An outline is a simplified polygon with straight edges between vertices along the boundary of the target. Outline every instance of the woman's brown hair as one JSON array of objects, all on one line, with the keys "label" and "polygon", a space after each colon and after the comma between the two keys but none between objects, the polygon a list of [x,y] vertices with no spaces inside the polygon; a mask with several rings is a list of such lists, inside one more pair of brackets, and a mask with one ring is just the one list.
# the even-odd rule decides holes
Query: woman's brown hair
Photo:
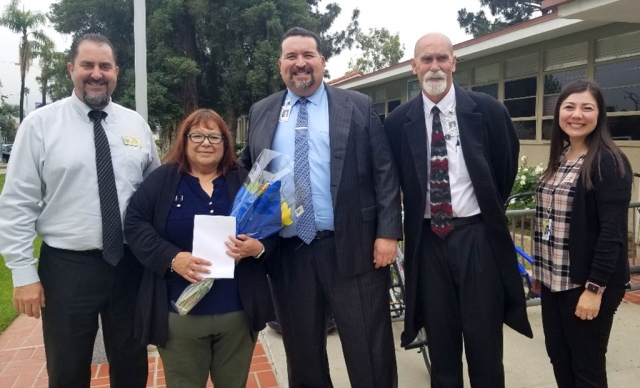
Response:
[{"label": "woman's brown hair", "polygon": [[[591,170],[595,160],[600,161],[600,150],[607,150],[614,158],[616,165],[621,176],[625,176],[625,165],[630,166],[629,161],[612,139],[607,123],[606,107],[601,89],[595,82],[584,80],[578,80],[570,83],[564,87],[559,96],[555,108],[551,134],[551,142],[549,159],[547,167],[542,177],[544,181],[551,179],[558,169],[562,154],[569,144],[569,137],[559,126],[559,114],[562,103],[572,94],[577,93],[589,92],[595,100],[598,108],[598,117],[595,129],[586,137],[585,142],[588,149],[580,171],[580,176],[585,187],[588,191],[594,187],[591,178]],[[598,173],[600,177],[602,173],[598,162]],[[613,173],[608,171],[604,173]]]},{"label": "woman's brown hair", "polygon": [[192,128],[199,126],[212,130],[218,127],[223,138],[224,153],[218,165],[217,170],[219,174],[224,176],[229,171],[237,170],[240,166],[234,151],[234,148],[228,128],[224,120],[214,111],[210,109],[198,109],[192,113],[181,123],[176,140],[168,154],[163,159],[163,163],[167,164],[174,163],[178,164],[180,173],[188,173],[192,170],[186,154],[186,148],[189,141],[187,136]]}]

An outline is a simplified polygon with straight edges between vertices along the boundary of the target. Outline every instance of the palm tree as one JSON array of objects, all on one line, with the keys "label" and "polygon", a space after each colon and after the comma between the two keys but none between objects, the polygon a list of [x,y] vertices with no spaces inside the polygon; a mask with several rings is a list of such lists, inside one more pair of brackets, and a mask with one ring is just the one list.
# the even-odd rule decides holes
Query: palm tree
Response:
[{"label": "palm tree", "polygon": [[[21,81],[20,104],[20,122],[24,117],[24,102],[25,78],[34,57],[34,52],[40,49],[42,42],[49,40],[44,33],[38,29],[46,23],[46,15],[40,12],[20,10],[19,5],[19,0],[11,0],[0,17],[0,25],[8,28],[15,33],[22,34],[19,46],[19,60]],[[33,39],[29,39],[30,34]]]},{"label": "palm tree", "polygon": [[54,43],[48,39],[42,43],[39,49],[33,54],[40,59],[39,63],[40,65],[41,75],[35,78],[40,85],[40,90],[42,94],[42,98],[41,102],[42,106],[46,105],[46,101],[48,90],[48,86],[54,75],[53,62],[57,54],[62,54],[56,52]]}]

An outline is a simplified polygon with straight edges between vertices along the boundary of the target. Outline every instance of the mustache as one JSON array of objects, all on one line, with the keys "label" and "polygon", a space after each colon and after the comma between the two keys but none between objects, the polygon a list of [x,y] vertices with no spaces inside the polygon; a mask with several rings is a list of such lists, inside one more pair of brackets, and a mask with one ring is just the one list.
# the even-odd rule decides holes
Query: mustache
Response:
[{"label": "mustache", "polygon": [[313,69],[309,66],[305,66],[303,67],[292,67],[292,69],[290,71],[290,75],[295,75],[302,72],[309,73],[313,74]]},{"label": "mustache", "polygon": [[436,72],[434,72],[430,71],[425,74],[424,79],[446,79],[446,73],[443,72],[445,71],[439,70]]},{"label": "mustache", "polygon": [[103,85],[107,85],[108,83],[108,81],[104,78],[98,79],[98,80],[91,78],[93,77],[88,77],[83,80],[83,83],[87,84],[87,83]]}]

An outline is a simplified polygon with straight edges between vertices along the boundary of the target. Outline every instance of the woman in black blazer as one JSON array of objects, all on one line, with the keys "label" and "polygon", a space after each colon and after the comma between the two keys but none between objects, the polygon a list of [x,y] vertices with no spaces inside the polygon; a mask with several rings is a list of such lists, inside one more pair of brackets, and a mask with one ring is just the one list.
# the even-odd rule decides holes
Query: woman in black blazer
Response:
[{"label": "woman in black blazer", "polygon": [[172,304],[189,284],[202,280],[201,272],[208,272],[205,266],[209,262],[191,255],[194,217],[198,214],[229,215],[234,198],[247,175],[247,171],[239,167],[226,123],[212,110],[200,109],[190,115],[182,124],[175,144],[165,159],[165,164],[154,171],[145,179],[131,199],[125,219],[125,237],[133,252],[145,267],[138,302],[135,333],[144,344],[158,344],[160,356],[163,360],[167,386],[179,388],[204,388],[210,374],[216,387],[245,387],[257,334],[270,321],[275,318],[263,260],[275,247],[275,237],[259,241],[240,234],[229,242],[227,254],[237,262],[234,279],[216,279],[212,288],[196,306],[184,317],[178,314]]},{"label": "woman in black blazer", "polygon": [[568,84],[559,95],[554,115],[549,163],[536,191],[536,219],[533,275],[534,285],[541,292],[543,325],[547,352],[553,367],[557,383],[560,388],[590,387],[607,388],[606,353],[614,314],[624,295],[625,285],[629,280],[629,268],[627,247],[628,207],[631,196],[632,176],[629,160],[613,142],[606,123],[606,107],[600,88],[593,82],[580,80]]}]

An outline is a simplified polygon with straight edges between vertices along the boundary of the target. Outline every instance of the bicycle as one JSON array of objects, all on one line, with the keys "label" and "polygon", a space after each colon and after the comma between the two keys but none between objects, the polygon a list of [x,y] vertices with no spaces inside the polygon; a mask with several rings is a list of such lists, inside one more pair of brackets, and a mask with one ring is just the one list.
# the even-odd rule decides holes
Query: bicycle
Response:
[{"label": "bicycle", "polygon": [[[533,290],[532,279],[530,275],[526,269],[522,264],[520,260],[518,260],[518,267],[521,278],[525,292],[525,298],[527,301],[538,298],[541,296]],[[532,196],[535,197],[535,192],[524,192],[509,196],[505,203],[505,209],[507,208],[508,204],[515,200]],[[523,249],[514,242],[514,246],[517,254],[529,263],[529,265],[533,265],[533,258]]]},{"label": "bicycle", "polygon": [[[401,247],[398,244],[396,261],[391,266],[390,300],[391,308],[391,313],[393,318],[399,318],[404,312],[405,307],[404,302],[405,289],[404,285],[405,281],[404,270],[404,255]],[[422,354],[428,373],[431,374],[431,364],[428,351],[428,345],[425,328],[422,328],[414,341],[405,347],[405,350],[409,350],[418,349],[418,353]]]}]

